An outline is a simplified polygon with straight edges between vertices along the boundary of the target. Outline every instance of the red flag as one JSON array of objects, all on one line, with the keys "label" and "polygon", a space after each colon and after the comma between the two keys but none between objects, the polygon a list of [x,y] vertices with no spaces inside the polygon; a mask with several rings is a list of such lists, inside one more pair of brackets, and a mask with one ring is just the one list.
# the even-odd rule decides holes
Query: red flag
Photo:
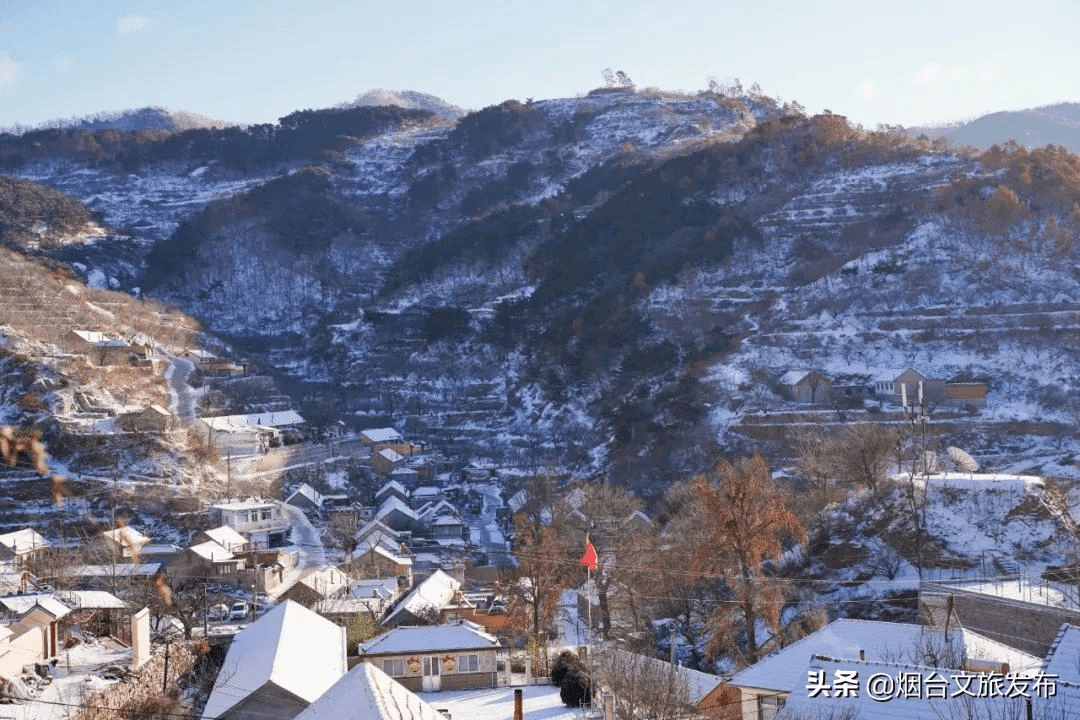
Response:
[{"label": "red flag", "polygon": [[598,557],[597,553],[591,541],[587,540],[584,554],[580,562],[594,572],[597,568]]}]

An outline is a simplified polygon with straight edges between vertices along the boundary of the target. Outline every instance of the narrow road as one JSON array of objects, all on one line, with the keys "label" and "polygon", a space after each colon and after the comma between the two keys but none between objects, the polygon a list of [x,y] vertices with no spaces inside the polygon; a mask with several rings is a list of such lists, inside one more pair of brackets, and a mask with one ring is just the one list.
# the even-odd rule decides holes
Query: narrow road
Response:
[{"label": "narrow road", "polygon": [[168,359],[169,365],[164,374],[171,397],[169,410],[186,425],[193,424],[195,417],[195,405],[193,392],[191,386],[187,383],[187,379],[194,370],[194,365],[191,361],[162,353]]}]

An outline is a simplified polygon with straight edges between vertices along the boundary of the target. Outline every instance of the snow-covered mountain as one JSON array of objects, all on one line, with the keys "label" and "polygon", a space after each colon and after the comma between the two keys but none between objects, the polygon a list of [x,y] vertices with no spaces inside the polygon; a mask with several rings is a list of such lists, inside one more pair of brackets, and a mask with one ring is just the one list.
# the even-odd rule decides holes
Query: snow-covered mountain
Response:
[{"label": "snow-covered mountain", "polygon": [[393,423],[433,442],[536,468],[551,459],[582,472],[601,472],[646,489],[702,466],[717,444],[732,451],[763,445],[784,459],[783,430],[770,435],[748,417],[784,408],[777,379],[788,370],[814,368],[871,381],[910,365],[935,378],[984,380],[990,388],[988,408],[955,430],[984,449],[1010,470],[1042,465],[1070,474],[1071,443],[1049,447],[1038,439],[1070,424],[1080,411],[1071,391],[1080,377],[1072,352],[1080,315],[1080,288],[1073,260],[1080,186],[1080,159],[1059,149],[961,152],[893,130],[862,132],[837,115],[806,116],[762,97],[670,94],[606,88],[579,98],[504,103],[454,119],[427,111],[364,107],[295,113],[273,127],[180,133],[155,142],[140,136],[108,159],[87,149],[63,151],[75,136],[37,138],[37,147],[0,137],[0,160],[7,171],[82,199],[112,235],[52,254],[122,286],[177,304],[215,332],[288,376],[298,397],[351,424]]}]

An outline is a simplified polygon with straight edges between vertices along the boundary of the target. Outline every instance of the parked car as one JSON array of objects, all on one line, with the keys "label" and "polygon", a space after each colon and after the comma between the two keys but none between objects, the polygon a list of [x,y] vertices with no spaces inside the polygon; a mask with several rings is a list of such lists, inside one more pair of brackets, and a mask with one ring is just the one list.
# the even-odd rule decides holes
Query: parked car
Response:
[{"label": "parked car", "polygon": [[244,620],[247,616],[249,612],[249,607],[247,601],[236,601],[230,606],[228,617],[230,621]]},{"label": "parked car", "polygon": [[207,608],[206,613],[206,619],[209,621],[221,621],[226,619],[229,615],[229,607],[223,603],[218,603]]}]

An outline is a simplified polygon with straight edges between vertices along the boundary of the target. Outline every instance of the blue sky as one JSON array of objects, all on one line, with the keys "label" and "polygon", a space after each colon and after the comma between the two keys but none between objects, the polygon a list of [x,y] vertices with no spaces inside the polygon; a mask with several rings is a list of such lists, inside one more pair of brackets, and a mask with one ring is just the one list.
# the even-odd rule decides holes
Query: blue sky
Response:
[{"label": "blue sky", "polygon": [[410,89],[431,93],[471,110],[510,99],[572,97],[602,84],[602,69],[624,69],[639,86],[695,92],[711,80],[757,82],[767,94],[801,102],[812,113],[828,108],[868,127],[883,123],[909,126],[969,119],[985,112],[1080,100],[1080,43],[1076,42],[1080,5],[1073,0],[1049,0],[964,2],[912,0],[906,3],[764,0],[741,3],[710,1],[509,0],[297,2],[277,0],[95,0],[0,0],[0,127],[154,105],[242,123],[271,122],[295,109],[327,107],[350,100],[371,88]]}]

